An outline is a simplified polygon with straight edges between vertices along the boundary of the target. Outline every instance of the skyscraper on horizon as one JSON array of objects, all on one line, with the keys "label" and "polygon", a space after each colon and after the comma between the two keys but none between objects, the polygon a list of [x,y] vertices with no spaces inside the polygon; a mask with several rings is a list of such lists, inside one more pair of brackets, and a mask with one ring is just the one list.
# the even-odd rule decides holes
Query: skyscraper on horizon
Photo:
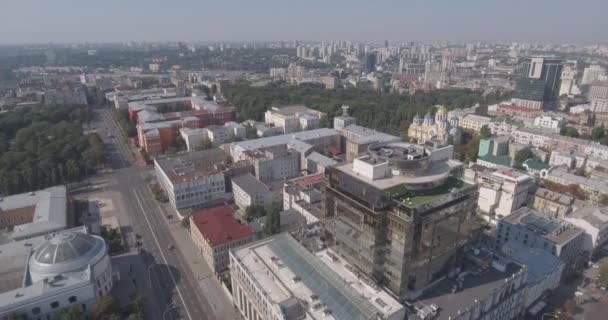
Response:
[{"label": "skyscraper on horizon", "polygon": [[522,65],[521,76],[516,82],[512,102],[519,106],[532,109],[554,108],[558,102],[563,64],[561,59],[545,57],[532,57],[525,58]]}]

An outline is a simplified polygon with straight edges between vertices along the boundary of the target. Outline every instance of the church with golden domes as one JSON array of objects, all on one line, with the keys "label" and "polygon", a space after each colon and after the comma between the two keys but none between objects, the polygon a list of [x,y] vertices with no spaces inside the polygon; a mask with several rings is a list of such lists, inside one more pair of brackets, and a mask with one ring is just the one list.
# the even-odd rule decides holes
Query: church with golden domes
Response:
[{"label": "church with golden domes", "polygon": [[413,120],[413,121],[408,130],[408,136],[413,143],[424,144],[430,140],[438,141],[444,144],[448,144],[449,138],[451,135],[453,139],[453,143],[458,144],[460,143],[462,133],[459,127],[459,118],[455,116],[448,120],[448,109],[444,106],[437,106],[437,111],[434,118],[429,111],[422,119],[417,113]]}]

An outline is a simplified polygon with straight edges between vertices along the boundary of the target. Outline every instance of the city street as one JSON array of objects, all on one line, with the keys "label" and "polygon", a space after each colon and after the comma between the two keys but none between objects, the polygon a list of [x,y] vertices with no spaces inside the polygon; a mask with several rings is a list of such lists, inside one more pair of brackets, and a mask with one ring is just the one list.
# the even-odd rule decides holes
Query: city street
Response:
[{"label": "city street", "polygon": [[[201,268],[202,274],[211,275],[208,266],[202,261],[192,269],[182,251],[184,241],[176,242],[170,228],[170,223],[179,224],[179,221],[170,222],[150,191],[146,177],[150,176],[153,168],[134,158],[132,152],[108,110],[96,110],[91,129],[96,129],[106,146],[108,160],[113,171],[99,174],[97,178],[109,181],[102,189],[120,194],[130,221],[130,229],[133,235],[125,234],[125,238],[135,237],[140,238],[142,264],[137,273],[145,273],[148,283],[144,286],[150,289],[154,298],[148,301],[149,309],[156,310],[148,319],[235,319],[237,315],[229,299],[222,290],[217,280],[211,277],[216,285],[204,286],[213,292],[202,291],[198,285],[201,279],[201,274],[193,274],[197,267]],[[196,255],[196,251],[186,247],[188,256]],[[179,229],[172,232],[181,232],[187,236],[186,230]],[[223,308],[217,308],[218,303]]]}]

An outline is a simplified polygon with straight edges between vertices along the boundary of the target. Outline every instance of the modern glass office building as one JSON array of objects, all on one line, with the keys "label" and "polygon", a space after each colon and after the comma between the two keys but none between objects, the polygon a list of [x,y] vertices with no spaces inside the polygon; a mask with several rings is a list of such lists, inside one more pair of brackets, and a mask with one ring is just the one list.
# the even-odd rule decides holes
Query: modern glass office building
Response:
[{"label": "modern glass office building", "polygon": [[330,168],[326,173],[327,180],[322,188],[324,205],[325,227],[331,238],[330,242],[333,249],[364,275],[387,287],[393,293],[403,299],[414,296],[431,283],[454,270],[459,266],[459,253],[470,240],[478,188],[450,175],[455,163],[440,156],[441,150],[434,150],[401,142],[375,143],[369,147],[367,155],[357,158],[354,162]]}]

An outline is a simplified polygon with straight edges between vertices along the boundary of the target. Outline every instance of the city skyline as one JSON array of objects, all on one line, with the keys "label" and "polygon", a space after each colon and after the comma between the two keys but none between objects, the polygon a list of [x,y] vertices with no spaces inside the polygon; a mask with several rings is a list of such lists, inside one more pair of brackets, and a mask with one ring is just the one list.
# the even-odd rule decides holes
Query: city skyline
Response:
[{"label": "city skyline", "polygon": [[333,1],[329,3],[316,0],[299,3],[271,0],[256,3],[233,0],[212,3],[188,0],[169,3],[157,0],[120,2],[115,0],[84,3],[72,0],[61,0],[50,2],[31,0],[22,1],[6,0],[0,16],[0,44],[64,42],[179,41],[225,41],[328,40],[380,41],[386,39],[390,41],[496,41],[594,43],[608,38],[608,21],[602,16],[608,9],[608,2],[596,0],[579,1],[576,5],[562,0],[529,2],[521,0],[497,3],[475,0],[465,1],[456,6],[445,0],[434,1],[430,3],[418,1],[399,2],[395,1]]}]

